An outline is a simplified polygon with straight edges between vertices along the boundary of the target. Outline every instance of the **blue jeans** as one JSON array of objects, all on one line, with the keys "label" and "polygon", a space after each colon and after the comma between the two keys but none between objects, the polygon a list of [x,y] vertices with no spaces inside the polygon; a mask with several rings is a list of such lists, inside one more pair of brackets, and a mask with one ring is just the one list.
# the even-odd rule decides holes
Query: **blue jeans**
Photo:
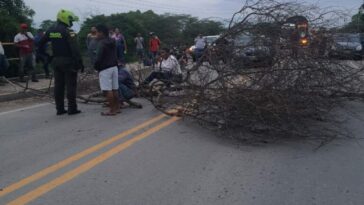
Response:
[{"label": "blue jeans", "polygon": [[154,67],[157,62],[158,51],[151,51],[150,55],[151,55],[152,66]]},{"label": "blue jeans", "polygon": [[119,90],[118,88],[119,96],[119,100],[124,102],[129,100],[133,98],[135,96],[135,92],[131,89],[125,85],[121,83],[119,83]]},{"label": "blue jeans", "polygon": [[196,48],[194,52],[194,54],[197,62],[202,56],[204,51],[204,49],[198,48],[197,48]]}]

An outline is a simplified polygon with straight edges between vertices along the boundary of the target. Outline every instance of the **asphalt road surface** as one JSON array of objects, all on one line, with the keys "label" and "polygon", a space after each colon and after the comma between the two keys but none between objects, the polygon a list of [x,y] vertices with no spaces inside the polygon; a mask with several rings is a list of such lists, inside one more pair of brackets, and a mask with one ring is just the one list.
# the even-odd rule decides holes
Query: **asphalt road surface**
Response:
[{"label": "asphalt road surface", "polygon": [[[38,104],[34,106],[0,113],[0,204],[73,205],[172,205],[176,204],[191,205],[198,204],[215,205],[270,204],[285,205],[307,205],[314,204],[341,205],[364,205],[364,154],[363,141],[359,139],[338,139],[316,151],[317,141],[285,141],[264,145],[242,145],[206,130],[191,122],[174,117],[163,116],[145,101],[141,101],[145,107],[141,110],[126,109],[121,115],[114,117],[100,117],[102,109],[99,105],[81,105],[84,114],[76,116],[55,116],[55,112],[52,104]],[[364,137],[363,123],[364,107],[361,103],[353,103],[357,117],[348,119],[345,124],[354,137]]]}]

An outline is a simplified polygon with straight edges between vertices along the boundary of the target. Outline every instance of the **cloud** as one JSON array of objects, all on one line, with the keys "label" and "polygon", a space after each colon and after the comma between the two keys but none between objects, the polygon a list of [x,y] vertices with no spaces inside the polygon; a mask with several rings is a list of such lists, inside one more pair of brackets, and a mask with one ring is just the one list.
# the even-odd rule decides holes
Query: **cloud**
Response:
[{"label": "cloud", "polygon": [[92,14],[108,14],[124,12],[132,10],[142,10],[140,11],[152,10],[158,13],[168,13],[189,14],[204,18],[214,16],[224,18],[229,17],[235,11],[237,6],[241,4],[241,0],[232,0],[228,1],[218,0],[199,0],[195,1],[187,0],[176,0],[172,1],[168,0],[160,0],[158,1],[148,0],[77,0],[47,1],[43,0],[25,0],[26,4],[36,11],[35,21],[39,22],[46,19],[54,19],[58,10],[63,8],[72,10],[80,16],[83,17]]},{"label": "cloud", "polygon": [[[34,18],[35,23],[38,24],[44,20],[49,19],[54,20],[58,11],[61,9],[68,9],[73,11],[83,19],[91,15],[102,14],[108,15],[114,13],[126,12],[132,10],[142,10],[140,11],[152,10],[158,13],[167,13],[188,14],[202,18],[226,19],[231,17],[232,13],[238,10],[243,4],[244,0],[161,0],[64,0],[60,1],[42,0],[25,0],[26,4],[36,11],[36,14]],[[353,13],[360,5],[359,0],[307,0],[308,3],[315,3],[321,6],[328,6],[350,9]]]}]

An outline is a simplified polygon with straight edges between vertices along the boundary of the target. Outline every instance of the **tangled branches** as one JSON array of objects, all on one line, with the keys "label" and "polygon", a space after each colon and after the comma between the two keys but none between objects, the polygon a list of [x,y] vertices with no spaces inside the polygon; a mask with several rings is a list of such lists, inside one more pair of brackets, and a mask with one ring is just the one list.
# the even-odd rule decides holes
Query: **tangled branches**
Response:
[{"label": "tangled branches", "polygon": [[234,14],[230,22],[229,29],[212,45],[207,48],[198,62],[187,66],[183,82],[175,85],[176,89],[163,91],[163,97],[159,96],[157,104],[158,108],[165,110],[172,108],[179,108],[185,115],[219,128],[230,129],[240,129],[257,134],[262,134],[292,136],[304,136],[321,135],[314,126],[328,119],[328,114],[342,102],[346,97],[363,97],[363,75],[364,67],[362,61],[354,61],[350,59],[339,59],[331,57],[334,32],[328,25],[332,26],[336,19],[341,17],[341,12],[323,11],[318,8],[297,3],[282,3],[271,0],[262,0],[252,1],[248,0],[240,11]]}]

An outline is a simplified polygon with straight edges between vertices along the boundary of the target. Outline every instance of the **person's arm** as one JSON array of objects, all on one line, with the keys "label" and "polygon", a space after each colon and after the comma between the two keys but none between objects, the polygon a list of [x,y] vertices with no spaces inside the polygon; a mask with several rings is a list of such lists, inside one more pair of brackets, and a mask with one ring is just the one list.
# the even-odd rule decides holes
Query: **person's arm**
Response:
[{"label": "person's arm", "polygon": [[79,45],[76,33],[68,31],[65,32],[65,37],[70,49],[72,58],[73,58],[75,62],[77,67],[76,69],[80,69],[82,73],[84,69],[81,52],[79,48]]},{"label": "person's arm", "polygon": [[31,32],[27,32],[26,35],[30,40],[34,40],[34,37],[32,33]]},{"label": "person's arm", "polygon": [[121,36],[124,42],[124,53],[127,53],[127,43],[125,37],[123,35]]},{"label": "person's arm", "polygon": [[102,61],[102,58],[104,54],[104,44],[103,46],[102,42],[100,42],[97,47],[95,59],[95,64],[94,66],[96,70],[100,70],[100,66]]},{"label": "person's arm", "polygon": [[38,44],[39,49],[40,48],[44,48],[49,41],[49,32],[48,30],[45,34],[40,40]]},{"label": "person's arm", "polygon": [[86,40],[86,46],[88,50],[89,48],[89,47],[91,39],[91,34],[88,34]]},{"label": "person's arm", "polygon": [[173,56],[171,56],[171,71],[177,73],[178,73],[178,68],[177,68],[179,64],[178,65],[178,60]]},{"label": "person's arm", "polygon": [[23,48],[24,46],[19,44],[20,40],[19,37],[20,39],[19,34],[17,34],[14,38],[14,40],[15,46],[19,48]]}]

